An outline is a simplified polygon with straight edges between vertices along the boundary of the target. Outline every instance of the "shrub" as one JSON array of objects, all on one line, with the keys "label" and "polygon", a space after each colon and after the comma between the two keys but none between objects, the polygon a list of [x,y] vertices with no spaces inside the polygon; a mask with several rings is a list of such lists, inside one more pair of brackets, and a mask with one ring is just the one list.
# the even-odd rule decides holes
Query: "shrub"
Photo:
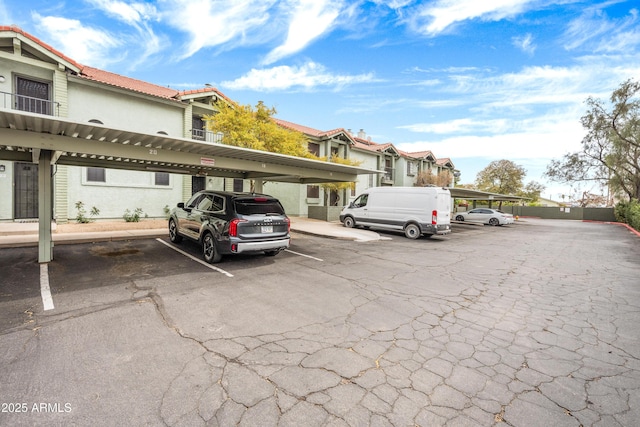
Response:
[{"label": "shrub", "polygon": [[90,218],[86,216],[86,210],[82,201],[78,201],[75,205],[78,212],[76,218],[75,218],[78,223],[88,223],[94,221],[93,217],[99,215],[100,212],[98,208],[94,206],[91,210],[89,214]]},{"label": "shrub", "polygon": [[640,231],[640,201],[633,198],[629,204],[629,207],[627,211],[627,216],[628,224],[633,228]]},{"label": "shrub", "polygon": [[[132,214],[128,208],[123,215],[123,219],[127,222],[139,222],[144,211],[140,208],[136,208]],[[145,217],[147,216],[145,213]]]},{"label": "shrub", "polygon": [[636,230],[640,231],[640,202],[636,199],[632,199],[628,202],[620,202],[616,205],[614,210],[616,218],[618,221],[626,223]]}]

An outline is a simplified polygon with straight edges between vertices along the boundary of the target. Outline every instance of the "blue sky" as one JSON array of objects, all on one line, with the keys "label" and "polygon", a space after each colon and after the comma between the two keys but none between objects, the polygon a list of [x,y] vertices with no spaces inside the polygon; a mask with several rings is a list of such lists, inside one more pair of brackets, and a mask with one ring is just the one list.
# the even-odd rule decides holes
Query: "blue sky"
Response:
[{"label": "blue sky", "polygon": [[584,132],[580,122],[588,96],[606,99],[625,79],[640,79],[640,5],[637,0],[603,1],[545,0],[474,0],[392,1],[291,0],[287,1],[195,0],[129,1],[99,0],[0,0],[0,23],[17,25],[81,63],[179,90],[201,88],[208,82],[239,103],[255,105],[260,100],[277,109],[279,118],[322,130],[341,128],[364,131],[377,143],[391,142],[404,151],[430,150],[438,157],[450,157],[462,174],[461,183],[471,183],[492,160],[509,159],[528,170],[525,183],[533,179],[547,186],[543,196],[557,199],[570,188],[543,180],[542,174],[550,160],[579,149]]}]

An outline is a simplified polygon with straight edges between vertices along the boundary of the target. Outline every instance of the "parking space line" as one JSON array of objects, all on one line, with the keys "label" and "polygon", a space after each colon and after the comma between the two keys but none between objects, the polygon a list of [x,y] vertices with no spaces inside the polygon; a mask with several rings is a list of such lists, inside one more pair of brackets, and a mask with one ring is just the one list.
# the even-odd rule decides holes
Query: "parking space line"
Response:
[{"label": "parking space line", "polygon": [[212,265],[202,260],[197,258],[186,252],[170,244],[159,238],[155,239],[161,243],[176,251],[189,258],[209,268],[225,275],[228,277],[234,277],[233,274]]},{"label": "parking space line", "polygon": [[40,276],[41,294],[45,311],[54,309],[53,301],[50,289],[49,281],[48,266],[45,262],[40,265]]},{"label": "parking space line", "polygon": [[285,249],[285,251],[296,255],[313,259],[318,261],[323,262],[323,259],[318,258],[308,255],[300,253],[287,249]]}]

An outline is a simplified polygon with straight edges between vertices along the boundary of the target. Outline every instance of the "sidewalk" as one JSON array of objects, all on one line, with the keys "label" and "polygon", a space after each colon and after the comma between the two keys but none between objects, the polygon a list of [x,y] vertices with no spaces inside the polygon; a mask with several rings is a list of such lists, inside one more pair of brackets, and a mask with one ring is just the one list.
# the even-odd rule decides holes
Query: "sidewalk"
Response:
[{"label": "sidewalk", "polygon": [[[55,244],[71,244],[89,242],[142,239],[168,236],[168,230],[165,224],[166,220],[153,220],[154,228],[149,228],[148,220],[144,220],[139,223],[113,222],[98,222],[86,224],[65,224],[57,225],[52,223],[52,237]],[[291,217],[291,231],[296,232],[330,238],[349,240],[361,242],[381,240],[381,236],[376,232],[360,229],[351,229],[344,227],[338,222],[329,222],[300,217]],[[25,223],[9,222],[4,223],[0,222],[0,248],[38,246],[38,222]]]}]

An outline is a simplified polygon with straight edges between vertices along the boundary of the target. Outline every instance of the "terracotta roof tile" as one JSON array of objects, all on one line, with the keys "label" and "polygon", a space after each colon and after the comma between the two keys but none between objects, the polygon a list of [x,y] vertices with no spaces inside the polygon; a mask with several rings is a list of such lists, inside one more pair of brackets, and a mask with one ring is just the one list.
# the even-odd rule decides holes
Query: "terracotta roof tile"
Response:
[{"label": "terracotta roof tile", "polygon": [[183,97],[196,94],[202,94],[213,93],[225,99],[228,103],[234,104],[235,102],[229,98],[216,88],[214,87],[205,87],[197,89],[190,90],[186,90],[178,92],[178,97]]},{"label": "terracotta roof tile", "polygon": [[36,37],[30,34],[25,32],[16,26],[0,26],[0,32],[7,31],[11,31],[22,35],[57,56],[68,62],[77,68],[80,77],[86,79],[137,92],[162,98],[179,101],[179,97],[192,94],[213,92],[229,102],[233,102],[216,88],[209,87],[191,90],[181,91],[143,81],[81,64],[68,57]]},{"label": "terracotta roof tile", "polygon": [[23,31],[23,30],[16,26],[12,25],[13,26],[0,26],[0,32],[9,31],[14,32],[20,34],[34,42],[55,55],[61,58],[70,63],[79,69],[81,69],[83,66],[65,55],[51,46],[43,42],[43,41],[32,35]]},{"label": "terracotta roof tile", "polygon": [[355,139],[343,128],[338,128],[327,131],[324,131],[301,125],[291,122],[276,118],[274,118],[276,123],[283,127],[301,132],[307,135],[318,137],[330,137],[342,133],[349,136],[351,139]]},{"label": "terracotta roof tile", "polygon": [[160,86],[139,80],[91,67],[85,66],[81,72],[81,77],[86,79],[103,83],[129,90],[168,99],[172,99],[176,100],[178,94],[177,90],[166,87]]}]

